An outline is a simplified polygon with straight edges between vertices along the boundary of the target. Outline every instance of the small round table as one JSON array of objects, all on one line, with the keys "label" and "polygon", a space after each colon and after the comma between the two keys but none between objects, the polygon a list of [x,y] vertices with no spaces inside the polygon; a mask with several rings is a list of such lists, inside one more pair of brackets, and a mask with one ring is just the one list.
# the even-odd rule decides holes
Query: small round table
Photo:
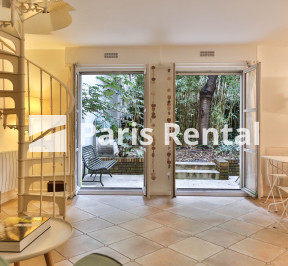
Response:
[{"label": "small round table", "polygon": [[47,266],[53,266],[53,262],[51,254],[51,251],[55,249],[63,244],[71,237],[73,230],[72,226],[67,222],[63,220],[55,218],[51,218],[50,223],[51,227],[45,232],[41,235],[29,245],[21,252],[17,253],[13,252],[0,252],[0,256],[9,262],[14,264],[15,266],[19,266],[21,261],[33,258],[42,255],[44,255]]}]

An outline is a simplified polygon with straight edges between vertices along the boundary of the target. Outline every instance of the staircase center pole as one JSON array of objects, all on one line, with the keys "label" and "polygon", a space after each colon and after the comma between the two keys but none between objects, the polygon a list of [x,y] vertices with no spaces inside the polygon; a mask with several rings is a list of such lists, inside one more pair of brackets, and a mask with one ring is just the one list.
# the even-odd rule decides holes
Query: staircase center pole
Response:
[{"label": "staircase center pole", "polygon": [[23,208],[23,197],[25,185],[25,179],[24,181],[25,173],[25,161],[26,157],[25,144],[25,45],[24,24],[22,21],[22,30],[20,43],[19,70],[19,85],[18,104],[18,143],[18,214],[22,216],[24,211]]}]

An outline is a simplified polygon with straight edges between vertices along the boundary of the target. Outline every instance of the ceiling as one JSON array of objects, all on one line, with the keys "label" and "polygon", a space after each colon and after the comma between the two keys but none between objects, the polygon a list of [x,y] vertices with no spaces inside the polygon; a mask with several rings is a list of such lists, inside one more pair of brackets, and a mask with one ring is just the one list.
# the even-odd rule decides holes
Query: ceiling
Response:
[{"label": "ceiling", "polygon": [[269,0],[140,0],[66,0],[75,10],[70,13],[72,17],[72,24],[66,28],[49,35],[26,35],[26,44],[28,49],[50,49],[63,48],[67,46],[112,46],[157,45],[185,45],[208,44],[235,44],[267,42],[272,42],[281,44],[288,43],[288,0],[273,1]]}]

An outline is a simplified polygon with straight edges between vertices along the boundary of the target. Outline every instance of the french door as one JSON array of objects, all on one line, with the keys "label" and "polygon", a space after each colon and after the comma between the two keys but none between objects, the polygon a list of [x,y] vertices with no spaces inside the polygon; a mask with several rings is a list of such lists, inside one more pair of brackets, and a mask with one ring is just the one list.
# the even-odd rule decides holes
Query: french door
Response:
[{"label": "french door", "polygon": [[242,146],[241,158],[242,170],[241,174],[242,178],[242,189],[247,193],[256,198],[258,194],[258,185],[259,163],[259,92],[260,70],[260,62],[259,64],[254,65],[243,71],[242,101],[242,119],[241,117],[242,124],[242,128],[249,129],[250,133],[250,142]]},{"label": "french door", "polygon": [[76,185],[76,192],[81,188],[82,184],[82,158],[81,139],[81,118],[82,120],[81,113],[82,104],[81,89],[81,76],[77,70],[76,68],[75,75],[75,165]]}]

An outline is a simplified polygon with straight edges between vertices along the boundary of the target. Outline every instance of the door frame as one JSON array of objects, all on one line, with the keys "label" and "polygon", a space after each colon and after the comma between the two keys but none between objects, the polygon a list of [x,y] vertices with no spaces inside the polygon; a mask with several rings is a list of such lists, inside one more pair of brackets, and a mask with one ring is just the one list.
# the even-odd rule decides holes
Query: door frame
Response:
[{"label": "door frame", "polygon": [[104,195],[142,195],[147,196],[149,193],[149,184],[148,186],[146,163],[149,160],[146,160],[146,152],[144,155],[143,188],[101,188],[103,187],[97,188],[82,188],[82,171],[83,166],[82,164],[81,133],[82,111],[82,75],[100,75],[135,74],[144,74],[144,125],[148,122],[145,116],[147,108],[147,95],[148,97],[147,88],[147,84],[146,65],[75,65],[75,79],[77,83],[78,89],[78,94],[75,93],[75,101],[77,102],[78,110],[75,107],[75,116],[77,115],[78,119],[77,130],[75,138],[75,142],[79,144],[78,145],[75,150],[77,155],[78,162],[80,162],[80,168],[78,165],[77,173],[75,175],[76,183],[79,195],[95,194]]},{"label": "door frame", "polygon": [[[219,64],[219,70],[210,70],[214,68],[209,68],[209,63],[204,65],[200,64],[192,64],[190,69],[188,64],[179,64],[178,71],[176,64],[175,79],[176,82],[176,75],[236,75],[240,76],[240,127],[242,127],[243,99],[243,87],[244,85],[243,80],[244,70],[248,69],[247,64]],[[177,190],[176,183],[176,175],[174,175],[174,179],[175,195],[178,196],[186,195],[197,196],[247,196],[247,192],[243,188],[243,152],[240,147],[240,184],[239,189],[233,189],[229,190],[225,189],[198,189],[194,188],[184,189]],[[176,87],[174,97],[176,103]],[[213,67],[217,68],[217,64],[213,64]],[[177,152],[174,146],[174,154]],[[176,170],[175,164],[176,160],[174,163],[174,169]],[[257,166],[259,167],[260,162]],[[258,160],[259,163],[259,157]]]},{"label": "door frame", "polygon": [[[256,111],[256,122],[260,125],[260,83],[261,79],[260,75],[261,71],[261,63],[259,62],[250,66],[243,71],[242,80],[242,90],[241,115],[242,115],[241,120],[241,127],[246,127],[245,118],[245,113]],[[259,142],[254,153],[249,149],[245,149],[244,146],[241,146],[241,170],[243,174],[241,179],[242,185],[242,190],[248,194],[253,197],[258,197],[260,188],[259,184],[261,184],[260,177],[260,162],[261,164],[260,155],[260,127],[258,129],[258,134]],[[256,185],[255,191],[250,190],[250,189],[245,187],[244,176],[245,172],[245,168],[244,157],[245,152],[249,152],[254,154],[256,153]],[[256,104],[255,108],[250,108],[245,112],[246,96],[246,74],[256,70]],[[255,111],[252,109],[256,109]]]}]

